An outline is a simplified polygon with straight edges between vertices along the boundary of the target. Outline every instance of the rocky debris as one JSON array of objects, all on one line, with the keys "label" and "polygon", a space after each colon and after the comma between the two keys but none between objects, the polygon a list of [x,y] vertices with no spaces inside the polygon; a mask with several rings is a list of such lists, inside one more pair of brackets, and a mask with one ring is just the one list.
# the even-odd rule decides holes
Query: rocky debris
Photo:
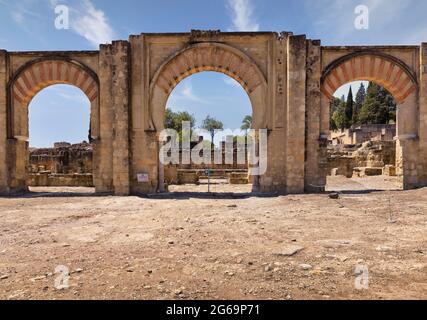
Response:
[{"label": "rocky debris", "polygon": [[0,280],[4,280],[9,278],[9,276],[7,275],[0,275]]},{"label": "rocky debris", "polygon": [[264,271],[267,272],[271,272],[273,270],[273,266],[271,263],[269,264],[264,267]]},{"label": "rocky debris", "polygon": [[426,251],[427,250],[420,248],[418,248],[414,250],[414,252],[420,254],[424,254]]},{"label": "rocky debris", "polygon": [[186,289],[187,288],[184,287],[174,290],[174,295],[180,297],[181,299],[184,295],[184,292]]},{"label": "rocky debris", "polygon": [[338,199],[340,198],[340,194],[336,192],[332,193],[330,193],[329,196],[330,199]]},{"label": "rocky debris", "polygon": [[352,245],[352,241],[348,240],[341,240],[333,239],[329,239],[327,240],[323,240],[317,241],[317,243],[325,248],[334,249],[336,249],[340,247]]},{"label": "rocky debris", "polygon": [[342,262],[344,262],[348,260],[349,258],[345,256],[336,255],[332,254],[326,254],[325,257],[331,259],[338,260]]},{"label": "rocky debris", "polygon": [[304,247],[299,246],[295,245],[291,245],[291,246],[286,247],[275,253],[275,255],[279,256],[288,257],[292,256],[298,253],[304,249]]},{"label": "rocky debris", "polygon": [[313,268],[311,265],[307,264],[301,264],[299,265],[300,269],[301,269],[305,271],[310,270]]},{"label": "rocky debris", "polygon": [[415,264],[411,266],[411,270],[422,271],[426,266],[427,265],[420,263],[416,263],[418,264]]},{"label": "rocky debris", "polygon": [[382,245],[380,245],[376,247],[376,251],[381,252],[389,252],[393,250],[394,249],[388,246]]},{"label": "rocky debris", "polygon": [[45,275],[43,276],[38,276],[30,279],[31,282],[34,282],[43,280],[47,278],[47,276]]}]

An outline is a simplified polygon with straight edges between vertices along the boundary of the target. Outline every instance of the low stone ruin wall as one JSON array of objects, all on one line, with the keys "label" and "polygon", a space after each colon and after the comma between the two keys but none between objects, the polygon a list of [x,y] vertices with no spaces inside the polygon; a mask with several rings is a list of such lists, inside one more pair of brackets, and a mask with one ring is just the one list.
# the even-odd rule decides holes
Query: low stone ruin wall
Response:
[{"label": "low stone ruin wall", "polygon": [[77,173],[81,174],[92,173],[93,167],[93,150],[92,145],[88,143],[72,144],[64,142],[56,143],[53,148],[30,148],[29,163],[28,172],[33,174],[35,173],[48,172],[54,174],[73,174]]},{"label": "low stone ruin wall", "polygon": [[227,179],[230,184],[245,184],[249,183],[251,179],[249,178],[247,169],[209,169],[211,174],[207,175],[206,169],[181,169],[181,166],[176,165],[174,166],[170,165],[165,167],[165,181],[167,185],[197,184],[199,183],[201,179],[208,179],[208,175],[212,179]]},{"label": "low stone ruin wall", "polygon": [[344,130],[332,131],[330,134],[330,139],[333,145],[338,145],[342,144],[346,145],[357,144],[361,144],[367,141],[392,141],[396,135],[396,124],[366,124],[364,125],[357,125],[353,126],[349,129]]},{"label": "low stone ruin wall", "polygon": [[40,173],[36,174],[30,174],[28,180],[28,186],[33,187],[94,187],[92,174],[57,174]]},{"label": "low stone ruin wall", "polygon": [[[215,164],[215,151],[212,149],[211,160],[211,164],[198,164],[191,161],[191,164],[167,165],[164,168],[165,183],[169,185],[178,184],[176,185],[185,184],[198,184],[200,179],[207,179],[206,169],[211,171],[210,177],[214,179],[227,179],[232,184],[235,182],[244,183],[241,181],[249,181],[248,174],[248,160],[246,156],[242,165],[238,163],[237,147],[235,145],[233,149],[233,163],[227,163],[226,159],[227,155],[224,143],[222,146],[222,164]],[[180,157],[178,158],[182,159],[182,150],[179,150]],[[235,178],[237,174],[240,178]],[[247,178],[242,178],[242,175]]]},{"label": "low stone ruin wall", "polygon": [[396,145],[395,141],[370,141],[364,143],[361,145],[346,145],[330,146],[328,152],[328,166],[330,175],[341,175],[350,178],[355,176],[359,177],[377,175],[396,175]]},{"label": "low stone ruin wall", "polygon": [[91,144],[85,142],[78,144],[72,144],[65,142],[59,142],[54,144],[54,148],[30,148],[27,185],[31,187],[39,187],[43,186],[52,187],[93,187],[93,177],[92,173],[93,167],[93,149]]}]

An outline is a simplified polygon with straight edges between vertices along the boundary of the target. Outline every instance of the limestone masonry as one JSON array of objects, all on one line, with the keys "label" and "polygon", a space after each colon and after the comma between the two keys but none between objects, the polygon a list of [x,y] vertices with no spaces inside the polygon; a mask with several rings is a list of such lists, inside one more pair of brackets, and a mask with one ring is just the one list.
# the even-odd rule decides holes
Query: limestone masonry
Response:
[{"label": "limestone masonry", "polygon": [[[179,34],[143,34],[130,37],[128,41],[115,41],[111,44],[101,45],[99,51],[39,52],[0,52],[0,192],[6,194],[26,191],[29,172],[28,139],[28,106],[32,98],[41,90],[50,85],[62,83],[76,86],[85,92],[91,103],[91,136],[93,148],[93,182],[97,192],[123,195],[158,192],[164,189],[164,168],[159,162],[159,134],[164,126],[165,107],[169,94],[182,79],[195,73],[205,71],[216,71],[229,75],[240,83],[249,95],[252,104],[254,129],[268,129],[268,168],[266,174],[253,179],[254,190],[262,192],[297,193],[316,191],[325,184],[328,172],[327,147],[329,132],[329,101],[333,94],[341,85],[356,80],[370,80],[384,86],[394,97],[398,104],[396,143],[396,165],[403,175],[404,189],[427,186],[427,42],[417,46],[321,47],[321,42],[287,32],[223,33],[219,31],[193,31]],[[138,180],[142,174],[149,179]]]},{"label": "limestone masonry", "polygon": [[93,187],[93,177],[92,173],[93,163],[93,149],[91,144],[85,142],[78,144],[71,144],[66,142],[54,143],[53,148],[30,148],[27,181],[28,186],[72,186]]}]

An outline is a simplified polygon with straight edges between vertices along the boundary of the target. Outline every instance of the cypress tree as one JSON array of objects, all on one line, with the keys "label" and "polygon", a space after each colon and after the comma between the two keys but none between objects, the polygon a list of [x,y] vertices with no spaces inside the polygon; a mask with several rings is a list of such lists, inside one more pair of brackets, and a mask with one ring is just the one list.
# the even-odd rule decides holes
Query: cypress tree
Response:
[{"label": "cypress tree", "polygon": [[350,128],[352,124],[353,114],[354,103],[353,99],[353,95],[351,85],[349,91],[347,98],[346,104],[345,107],[345,128]]},{"label": "cypress tree", "polygon": [[382,107],[381,109],[383,114],[384,114],[383,119],[379,119],[384,123],[388,124],[389,123],[395,123],[396,121],[396,105],[397,105],[393,97],[385,88],[381,87],[380,87],[378,91],[378,98],[380,102]]}]

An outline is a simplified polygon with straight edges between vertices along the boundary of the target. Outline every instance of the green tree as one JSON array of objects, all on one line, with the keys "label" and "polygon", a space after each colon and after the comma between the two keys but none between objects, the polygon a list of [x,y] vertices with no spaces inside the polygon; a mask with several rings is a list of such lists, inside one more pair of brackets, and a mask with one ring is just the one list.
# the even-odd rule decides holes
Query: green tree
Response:
[{"label": "green tree", "polygon": [[386,109],[386,118],[385,122],[386,124],[391,123],[395,123],[396,121],[396,113],[397,105],[394,98],[393,97],[386,89],[380,86],[378,92],[378,98],[380,102]]},{"label": "green tree", "polygon": [[183,112],[174,112],[168,108],[166,109],[165,120],[165,128],[168,129],[172,129],[178,132],[180,137],[182,137],[182,122],[190,122],[190,130],[194,129],[196,121],[195,120],[194,116],[185,111]]},{"label": "green tree", "polygon": [[354,102],[353,98],[352,87],[350,86],[349,92],[348,94],[346,103],[345,108],[345,128],[350,128],[352,124],[353,114]]},{"label": "green tree", "polygon": [[335,112],[339,110],[339,107],[341,103],[341,99],[334,97],[333,97],[330,103],[330,126],[331,130],[335,130],[334,131],[338,129],[338,126],[335,120],[334,116]]},{"label": "green tree", "polygon": [[245,131],[247,137],[248,134],[248,132],[252,127],[252,123],[253,119],[252,116],[248,115],[243,119],[241,129],[243,131]]},{"label": "green tree", "polygon": [[361,124],[384,124],[388,122],[388,107],[385,100],[380,96],[382,95],[380,86],[370,81],[367,91],[366,98],[360,112],[359,119]]},{"label": "green tree", "polygon": [[204,120],[201,128],[210,132],[212,140],[211,142],[214,143],[215,131],[216,130],[223,130],[224,126],[222,122],[213,118],[208,115],[205,120]]},{"label": "green tree", "polygon": [[363,83],[361,83],[357,93],[353,109],[353,113],[352,122],[354,124],[359,124],[359,114],[365,101],[366,97],[366,91],[365,87]]},{"label": "green tree", "polygon": [[339,99],[339,104],[332,116],[332,120],[334,123],[337,129],[338,129],[342,130],[346,128],[346,116],[345,112],[346,106],[346,102],[343,101]]},{"label": "green tree", "polygon": [[336,124],[338,129],[343,130],[346,128],[345,110],[346,104],[345,102],[341,101],[339,106],[338,107],[337,112],[336,110],[333,116],[334,121]]}]

